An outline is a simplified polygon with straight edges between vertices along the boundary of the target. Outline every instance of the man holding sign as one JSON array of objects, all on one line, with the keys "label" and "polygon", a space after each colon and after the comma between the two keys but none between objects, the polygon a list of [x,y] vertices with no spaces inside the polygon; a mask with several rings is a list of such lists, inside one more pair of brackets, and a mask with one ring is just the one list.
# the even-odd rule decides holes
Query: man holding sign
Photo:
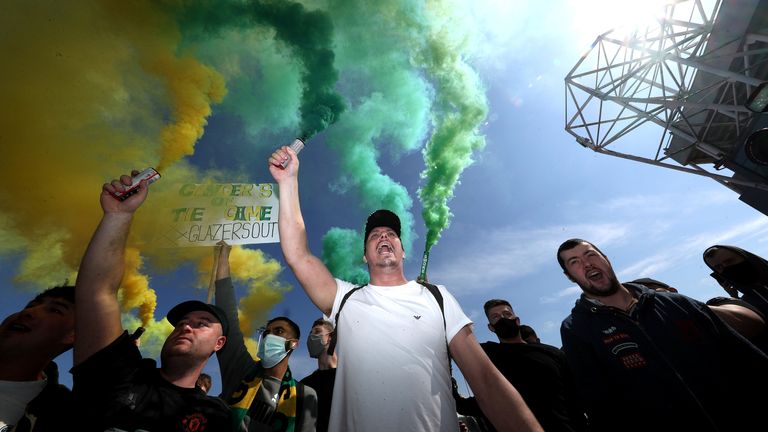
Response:
[{"label": "man holding sign", "polygon": [[340,313],[342,299],[348,299],[335,324],[338,337],[338,365],[329,430],[361,430],[458,431],[458,423],[453,398],[448,354],[454,359],[476,394],[479,404],[498,430],[535,431],[542,430],[517,391],[498,371],[484,353],[472,332],[471,323],[453,296],[443,287],[437,287],[444,301],[442,312],[432,293],[417,282],[405,279],[403,267],[405,255],[400,239],[400,220],[394,213],[382,209],[373,213],[366,224],[363,261],[367,262],[371,283],[346,298],[355,285],[334,278],[324,264],[309,249],[298,193],[298,177],[299,161],[295,152],[286,146],[273,153],[269,160],[269,170],[279,185],[279,209],[278,227],[285,259],[313,303],[328,317]]},{"label": "man holding sign", "polygon": [[259,340],[258,351],[259,360],[255,361],[247,351],[244,334],[240,331],[236,294],[230,275],[229,259],[231,246],[222,241],[215,246],[216,304],[225,312],[230,325],[226,336],[228,342],[224,348],[217,352],[222,378],[222,396],[231,407],[239,430],[246,430],[250,432],[276,431],[287,432],[314,432],[317,415],[317,396],[315,391],[294,379],[288,363],[291,355],[299,343],[300,331],[299,326],[287,317],[275,317],[268,321]]}]

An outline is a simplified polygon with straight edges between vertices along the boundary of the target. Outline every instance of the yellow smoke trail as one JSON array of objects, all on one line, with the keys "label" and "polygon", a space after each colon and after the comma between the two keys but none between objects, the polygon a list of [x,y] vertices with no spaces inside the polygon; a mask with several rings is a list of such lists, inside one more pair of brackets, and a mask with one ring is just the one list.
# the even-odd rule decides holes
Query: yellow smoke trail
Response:
[{"label": "yellow smoke trail", "polygon": [[279,302],[282,296],[290,287],[276,279],[282,267],[277,261],[265,257],[262,251],[235,247],[230,258],[233,280],[239,282],[245,282],[248,286],[248,293],[240,300],[239,307],[240,326],[245,335],[253,335],[258,328],[266,322],[268,312],[275,304]]},{"label": "yellow smoke trail", "polygon": [[183,157],[194,154],[194,146],[198,139],[202,137],[208,116],[212,113],[211,104],[221,102],[226,93],[223,76],[213,69],[202,64],[188,54],[177,58],[176,50],[180,37],[177,26],[172,16],[166,15],[157,3],[148,1],[130,2],[114,2],[106,0],[102,4],[106,14],[123,32],[137,49],[137,60],[144,69],[161,81],[170,100],[173,122],[162,129],[161,136],[160,157],[156,167],[161,172]]},{"label": "yellow smoke trail", "polygon": [[143,260],[138,249],[134,247],[127,247],[125,254],[125,259],[126,271],[122,283],[122,288],[121,292],[123,310],[128,311],[138,307],[138,316],[141,321],[143,326],[147,327],[152,320],[157,301],[157,297],[155,291],[149,288],[149,278],[140,272]]},{"label": "yellow smoke trail", "polygon": [[82,0],[29,2],[10,0],[3,3],[0,26],[3,30],[0,49],[6,59],[0,69],[0,92],[5,98],[0,107],[0,199],[4,204],[0,212],[0,245],[0,255],[21,254],[22,259],[15,276],[15,282],[38,289],[68,279],[72,282],[83,253],[101,215],[98,199],[102,183],[134,168],[140,169],[160,163],[164,180],[153,186],[149,199],[136,215],[127,253],[127,263],[121,297],[124,310],[137,309],[142,323],[152,327],[156,296],[142,267],[142,256],[152,262],[162,256],[163,269],[173,269],[184,261],[195,261],[209,252],[191,249],[179,252],[158,251],[149,242],[153,218],[163,211],[164,182],[195,182],[204,176],[178,159],[192,153],[211,112],[211,104],[221,100],[226,93],[222,76],[180,50],[177,26],[159,2],[143,1],[124,2]]},{"label": "yellow smoke trail", "polygon": [[165,78],[176,108],[174,115],[176,122],[165,127],[161,134],[163,144],[161,156],[157,169],[161,171],[171,164],[183,157],[194,153],[194,145],[203,134],[207,118],[211,113],[211,102],[221,102],[226,92],[223,77],[217,72],[190,58],[176,60],[163,57],[153,62],[152,68]]},{"label": "yellow smoke trail", "polygon": [[258,356],[258,343],[256,339],[250,337],[246,338],[245,337],[245,342],[246,348],[249,353],[253,359],[257,361],[260,360]]}]

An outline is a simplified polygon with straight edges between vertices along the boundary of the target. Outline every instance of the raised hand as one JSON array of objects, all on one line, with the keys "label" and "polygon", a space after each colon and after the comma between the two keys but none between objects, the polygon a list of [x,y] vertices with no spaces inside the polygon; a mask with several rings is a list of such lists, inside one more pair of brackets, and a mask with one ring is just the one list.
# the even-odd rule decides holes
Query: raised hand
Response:
[{"label": "raised hand", "polygon": [[[297,155],[289,146],[282,146],[273,152],[269,159],[268,164],[270,172],[275,180],[279,183],[284,180],[290,177],[296,177],[298,172],[299,162]],[[285,167],[282,166],[285,162]]]},{"label": "raised hand", "polygon": [[119,180],[115,179],[108,183],[103,184],[100,199],[101,207],[105,213],[133,213],[139,208],[146,198],[148,193],[147,183],[146,179],[141,181],[138,191],[123,201],[121,201],[115,196],[115,192],[125,192],[132,183],[132,176],[139,174],[139,171],[133,170],[130,175],[122,175]]}]

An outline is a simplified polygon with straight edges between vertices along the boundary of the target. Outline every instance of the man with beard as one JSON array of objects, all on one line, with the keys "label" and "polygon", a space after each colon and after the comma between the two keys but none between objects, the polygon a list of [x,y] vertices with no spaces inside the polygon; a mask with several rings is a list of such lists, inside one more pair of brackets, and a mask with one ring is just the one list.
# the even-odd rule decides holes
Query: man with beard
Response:
[{"label": "man with beard", "polygon": [[574,373],[579,393],[594,431],[667,431],[690,430],[704,431],[751,430],[764,421],[762,399],[751,397],[768,386],[768,357],[728,326],[704,304],[677,293],[657,292],[639,284],[619,283],[609,260],[596,246],[582,239],[569,239],[558,248],[557,259],[566,276],[584,291],[561,327],[563,349]]},{"label": "man with beard", "polygon": [[455,298],[442,286],[431,287],[405,277],[404,268],[405,253],[401,240],[401,224],[398,215],[386,209],[377,210],[367,218],[363,239],[362,261],[367,264],[370,283],[360,286],[335,278],[320,258],[314,255],[309,248],[304,220],[300,207],[298,178],[299,160],[294,150],[284,146],[273,153],[269,160],[269,169],[279,186],[279,225],[280,243],[286,262],[311,300],[325,315],[334,317],[335,335],[330,344],[339,352],[329,430],[360,431],[406,430],[410,432],[458,432],[458,424],[451,388],[450,355],[475,393],[488,418],[504,430],[543,431],[515,388],[503,378],[482,350],[473,333],[470,321]]},{"label": "man with beard", "polygon": [[[485,302],[484,309],[488,322],[488,329],[498,337],[499,343],[488,341],[480,345],[492,362],[504,376],[519,392],[545,431],[582,431],[586,429],[585,415],[578,407],[572,375],[563,352],[555,347],[539,343],[529,344],[524,341],[520,333],[520,320],[507,300],[493,299]],[[461,414],[481,417],[482,413],[473,398],[457,399],[457,411]]]}]

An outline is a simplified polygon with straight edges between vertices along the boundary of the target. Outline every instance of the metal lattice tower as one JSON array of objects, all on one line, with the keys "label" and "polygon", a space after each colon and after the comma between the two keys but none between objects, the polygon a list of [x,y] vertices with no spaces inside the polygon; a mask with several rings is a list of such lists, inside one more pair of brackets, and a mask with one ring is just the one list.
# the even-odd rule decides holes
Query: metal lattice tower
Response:
[{"label": "metal lattice tower", "polygon": [[[740,193],[749,190],[768,191],[768,167],[751,166],[740,148],[748,135],[759,127],[768,127],[768,114],[754,113],[745,107],[746,100],[756,88],[768,79],[768,1],[754,0],[688,0],[666,5],[663,16],[647,28],[624,34],[614,30],[600,35],[591,48],[578,62],[566,77],[566,130],[583,146],[601,153],[710,177]],[[641,144],[620,139],[635,129],[650,127],[662,132],[659,141]]]}]

